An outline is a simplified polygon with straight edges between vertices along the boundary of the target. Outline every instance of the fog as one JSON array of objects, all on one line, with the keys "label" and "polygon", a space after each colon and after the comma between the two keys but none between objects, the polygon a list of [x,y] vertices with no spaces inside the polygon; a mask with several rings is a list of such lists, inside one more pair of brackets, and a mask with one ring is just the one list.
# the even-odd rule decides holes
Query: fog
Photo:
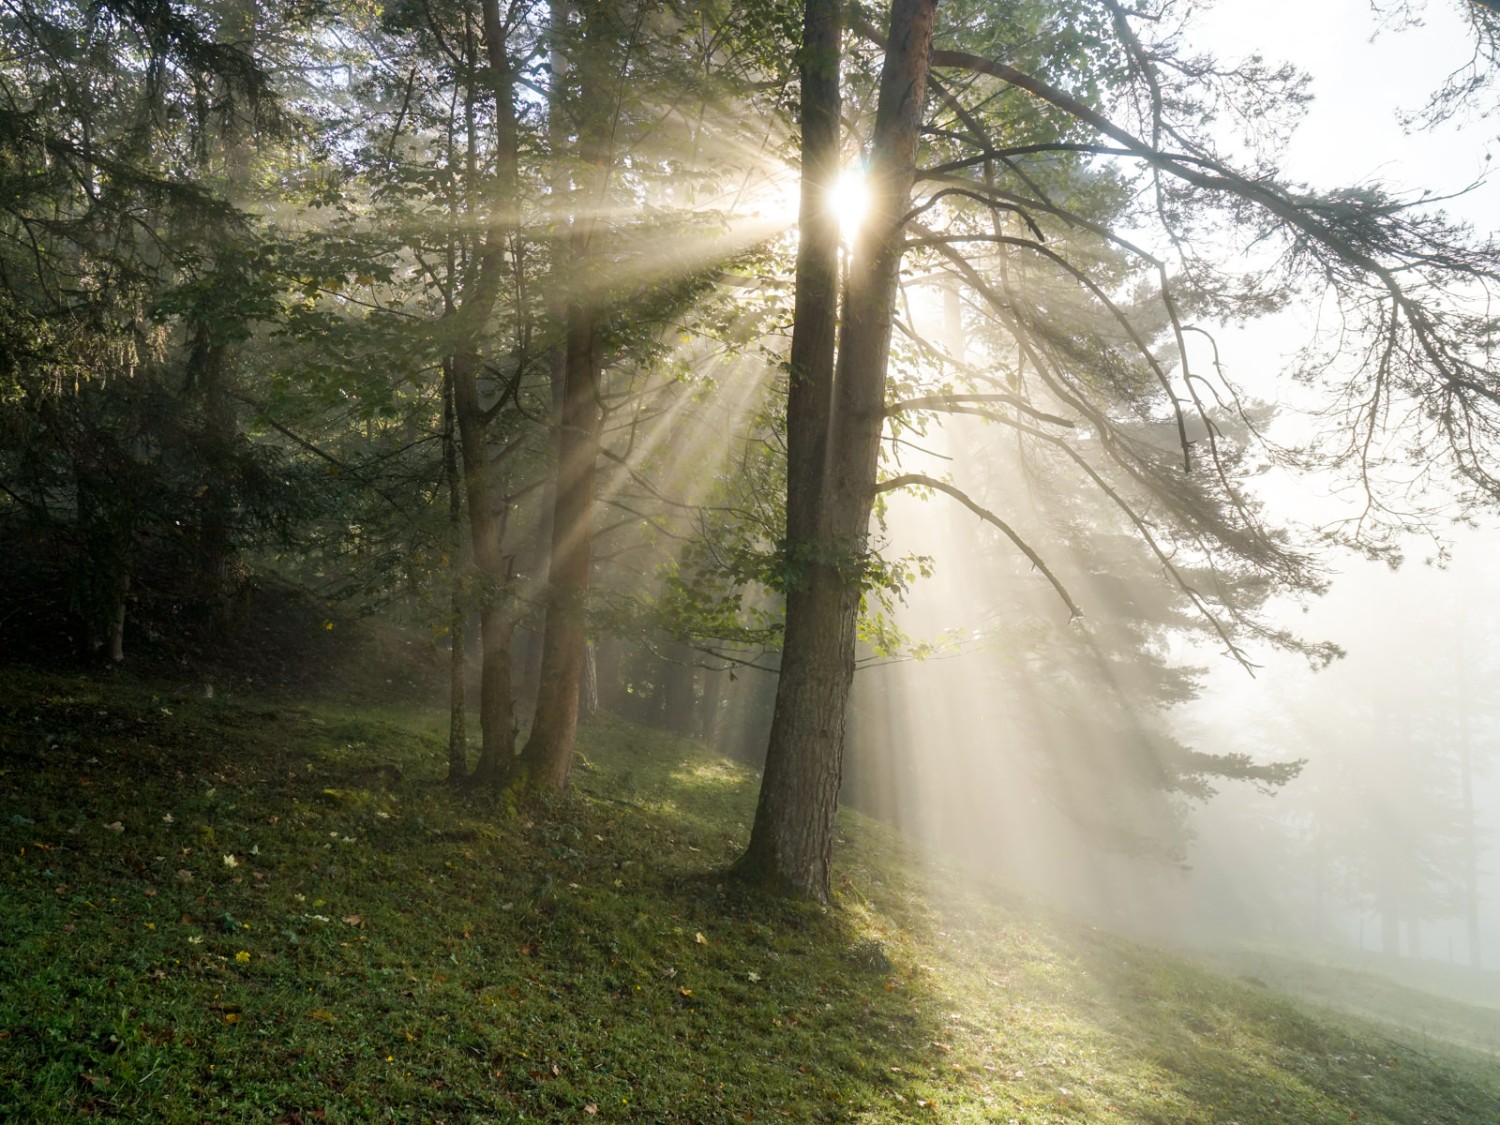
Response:
[{"label": "fog", "polygon": [[[1120,929],[1194,948],[1274,951],[1347,962],[1421,984],[1495,998],[1492,972],[1500,969],[1500,703],[1492,687],[1500,676],[1500,520],[1484,512],[1471,527],[1437,516],[1423,532],[1394,540],[1400,564],[1330,553],[1328,594],[1304,604],[1272,600],[1264,607],[1274,626],[1344,650],[1327,668],[1263,644],[1243,667],[1179,617],[1160,567],[1125,545],[1108,523],[1074,556],[1045,559],[1084,610],[1075,623],[1043,577],[999,533],[944,497],[892,500],[884,530],[895,551],[931,556],[936,574],[891,611],[898,630],[934,647],[925,659],[889,661],[872,653],[856,681],[847,795],[938,847]],[[1293,165],[1322,182],[1414,179],[1416,169],[1460,189],[1482,172],[1486,136],[1403,133],[1396,112],[1415,109],[1455,65],[1460,31],[1438,10],[1414,38],[1381,36],[1365,4],[1300,7],[1295,21],[1232,4],[1206,16],[1202,41],[1290,58],[1315,74],[1317,100],[1293,149]],[[1049,534],[1034,495],[1053,486],[1007,456],[977,425],[924,436],[925,472],[950,473],[978,499],[999,494],[1022,536]],[[1276,383],[1282,360],[1315,330],[1312,313],[1222,331],[1249,388],[1283,405],[1278,433],[1305,436],[1315,423],[1296,413],[1296,393]],[[1267,475],[1260,492],[1271,518],[1321,522],[1359,518],[1364,494],[1331,477]],[[1165,783],[1191,754],[1242,755],[1255,766],[1288,765],[1289,782],[1211,777]],[[1493,216],[1494,188],[1486,184],[1454,205],[1479,224]],[[1455,986],[1444,965],[1491,972]],[[1132,637],[1147,667],[1119,658]]]}]

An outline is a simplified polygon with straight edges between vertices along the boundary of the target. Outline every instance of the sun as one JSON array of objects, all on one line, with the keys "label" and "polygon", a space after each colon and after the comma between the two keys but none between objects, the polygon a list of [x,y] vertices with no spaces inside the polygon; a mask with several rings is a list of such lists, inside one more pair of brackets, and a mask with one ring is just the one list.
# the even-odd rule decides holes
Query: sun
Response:
[{"label": "sun", "polygon": [[869,187],[862,170],[851,168],[844,170],[828,195],[828,207],[838,218],[841,241],[850,245],[869,211],[870,199]]}]

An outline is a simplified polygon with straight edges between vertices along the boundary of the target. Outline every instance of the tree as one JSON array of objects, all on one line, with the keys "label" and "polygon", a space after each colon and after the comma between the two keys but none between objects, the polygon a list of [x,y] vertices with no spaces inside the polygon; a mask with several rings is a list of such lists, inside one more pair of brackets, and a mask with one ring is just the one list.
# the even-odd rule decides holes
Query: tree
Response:
[{"label": "tree", "polygon": [[[1071,614],[1079,609],[1039,555],[995,512],[978,507],[950,482],[905,473],[879,483],[875,462],[887,411],[914,409],[977,413],[1063,451],[1083,482],[1113,501],[1234,656],[1247,661],[1240,637],[1299,645],[1261,622],[1217,575],[1226,566],[1294,589],[1315,590],[1319,580],[1310,557],[1267,528],[1236,474],[1219,412],[1242,413],[1231,384],[1207,375],[1188,339],[1211,335],[1188,317],[1254,316],[1299,295],[1335,300],[1367,350],[1348,387],[1351,433],[1368,435],[1388,424],[1396,402],[1415,400],[1465,472],[1480,480],[1499,387],[1482,359],[1488,321],[1465,308],[1465,289],[1496,280],[1494,252],[1428,208],[1367,186],[1322,194],[1279,180],[1272,155],[1279,131],[1302,95],[1298,76],[1251,63],[1234,69],[1183,55],[1172,36],[1148,43],[1136,29],[1169,26],[1165,4],[1145,10],[1059,6],[1053,17],[1064,34],[1018,41],[1026,8],[961,13],[951,24],[975,49],[932,48],[932,6],[897,3],[887,36],[860,25],[862,35],[886,47],[870,160],[874,206],[852,252],[835,373],[808,405],[790,402],[786,566],[791,576],[778,710],[755,826],[740,871],[797,893],[825,899],[841,762],[843,721],[860,599],[876,570],[867,546],[872,505],[881,487],[924,487],[955,495],[1014,541],[1056,588]],[[1013,373],[1024,370],[1035,387],[984,374],[907,404],[886,402],[887,343],[901,257],[910,251],[939,261],[1010,341]],[[830,86],[811,82],[806,58],[826,59],[836,8],[809,3],[804,41],[803,117],[832,105]],[[1209,122],[1225,106],[1235,106],[1261,129],[1250,172],[1215,151]],[[1085,322],[1057,318],[1032,283],[1039,274],[1087,293],[1095,315]],[[828,281],[809,279],[814,291],[793,332],[816,338],[834,305]],[[817,200],[828,150],[804,135],[804,196]],[[1083,78],[1079,95],[1022,66],[1027,55],[1039,68],[1066,58]],[[1096,202],[1116,192],[1141,191],[1145,205],[1097,218]],[[1176,454],[1132,431],[1147,423],[1168,426],[1177,436]],[[929,81],[941,110],[918,148],[920,108]],[[1150,224],[1161,250],[1111,229],[1115,223]],[[1368,464],[1372,446],[1355,438],[1343,452],[1349,463]],[[1134,120],[1126,127],[1093,107],[1092,100],[1120,105]],[[1281,256],[1232,256],[1233,245],[1275,245]],[[818,532],[810,534],[793,512],[800,492]],[[913,208],[907,200],[914,180],[927,194]],[[829,253],[805,235],[801,255]],[[793,393],[806,372],[793,357]],[[1174,545],[1192,551],[1184,567]],[[1208,246],[1210,232],[1232,245]]]},{"label": "tree", "polygon": [[127,594],[141,569],[187,608],[172,628],[213,624],[233,591],[223,579],[234,553],[248,537],[281,521],[295,505],[276,485],[274,464],[239,440],[227,385],[227,349],[247,334],[246,323],[267,311],[269,293],[249,267],[258,250],[234,190],[243,187],[235,154],[251,132],[276,135],[277,101],[250,50],[243,5],[228,13],[218,29],[211,13],[107,2],[99,5],[5,5],[0,22],[17,51],[0,72],[0,96],[6,107],[0,140],[6,190],[0,209],[0,315],[4,318],[6,402],[10,431],[25,441],[1,469],[11,510],[6,516],[71,545],[62,551],[93,647],[123,660]]}]

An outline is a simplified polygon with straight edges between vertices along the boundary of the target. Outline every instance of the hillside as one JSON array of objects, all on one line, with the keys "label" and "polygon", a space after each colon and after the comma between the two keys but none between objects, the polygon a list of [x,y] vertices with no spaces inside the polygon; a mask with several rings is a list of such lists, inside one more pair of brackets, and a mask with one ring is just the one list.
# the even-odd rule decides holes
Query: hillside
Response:
[{"label": "hillside", "polygon": [[992,887],[978,888],[868,819],[845,818],[834,911],[753,897],[713,875],[735,855],[754,805],[753,778],[699,746],[605,719],[588,729],[575,795],[538,814],[517,814],[442,786],[443,746],[422,715],[209,698],[120,679],[69,679],[4,670],[0,688],[0,1118],[18,1120],[272,1121],[852,1121],[1254,1123],[1500,1122],[1500,1086],[1487,1059],[1365,1025],[1319,1020],[1263,987],[1210,973]]}]

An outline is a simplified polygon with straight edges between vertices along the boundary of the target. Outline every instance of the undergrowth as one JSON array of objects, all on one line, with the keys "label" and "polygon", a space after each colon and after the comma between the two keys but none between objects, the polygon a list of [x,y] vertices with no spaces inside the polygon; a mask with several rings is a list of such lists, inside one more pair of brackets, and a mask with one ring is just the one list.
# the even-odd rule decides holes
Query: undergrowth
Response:
[{"label": "undergrowth", "polygon": [[853,1121],[1253,1123],[1500,1121],[1500,1090],[1480,1056],[1413,1048],[1383,1030],[1313,1018],[1265,989],[1215,976],[995,888],[975,886],[879,825],[850,814],[842,822],[835,908],[829,911],[751,894],[719,876],[743,844],[754,801],[753,777],[696,745],[604,719],[586,730],[574,794],[521,815],[441,785],[445,749],[428,716],[215,699],[127,680],[64,678],[7,670],[0,689],[0,1115],[15,1120],[271,1121]]}]

